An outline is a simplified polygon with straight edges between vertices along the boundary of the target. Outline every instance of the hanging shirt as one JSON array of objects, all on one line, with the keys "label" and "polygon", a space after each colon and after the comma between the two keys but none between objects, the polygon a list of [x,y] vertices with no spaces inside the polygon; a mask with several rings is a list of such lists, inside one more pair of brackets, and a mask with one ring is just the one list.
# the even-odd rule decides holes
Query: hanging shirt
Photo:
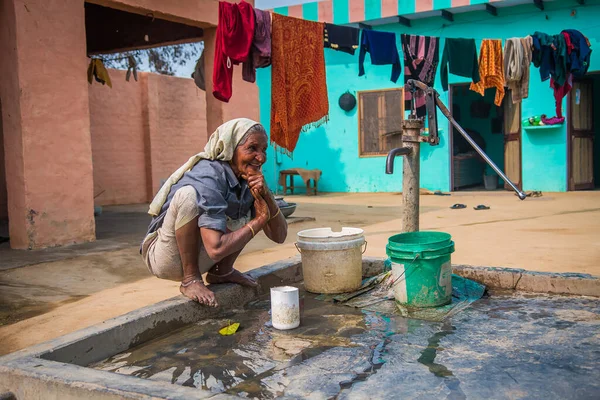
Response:
[{"label": "hanging shirt", "polygon": [[254,34],[255,26],[255,16],[253,8],[250,4],[242,0],[239,4],[224,2],[219,2],[219,11],[218,24],[216,32],[214,63],[213,74],[213,95],[221,101],[228,102],[232,95],[233,65],[247,61]]},{"label": "hanging shirt", "polygon": [[[409,79],[417,80],[424,83],[429,86],[433,86],[439,60],[439,38],[435,37],[411,35],[402,34],[401,38],[402,48],[404,56],[404,83],[406,84]],[[415,91],[415,105],[417,109],[417,116],[421,117],[426,115],[425,105],[426,101],[424,92],[420,91]],[[407,90],[405,93],[405,109],[411,108],[413,93]]]},{"label": "hanging shirt", "polygon": [[247,61],[243,63],[242,77],[245,81],[254,83],[256,79],[256,68],[263,68],[271,65],[271,17],[269,12],[257,9],[254,9],[255,17],[255,27],[254,34],[249,56]]},{"label": "hanging shirt", "polygon": [[325,23],[324,34],[324,47],[344,52],[349,54],[354,55],[359,43],[359,36],[360,30],[356,28]]},{"label": "hanging shirt", "polygon": [[532,54],[533,42],[531,36],[529,36],[520,39],[522,44],[524,53],[523,62],[523,74],[520,85],[520,95],[515,95],[514,91],[512,94],[513,102],[520,97],[521,99],[528,98],[529,91],[530,73],[530,67],[532,59]]},{"label": "hanging shirt", "polygon": [[370,54],[372,65],[392,65],[391,81],[396,83],[401,73],[401,65],[396,44],[396,35],[393,33],[368,30],[362,30],[359,58],[359,76],[365,75],[364,64],[365,56],[367,52]]},{"label": "hanging shirt", "polygon": [[485,94],[485,89],[495,87],[496,93],[494,103],[497,106],[501,106],[505,91],[504,89],[505,83],[502,44],[502,40],[496,40],[484,39],[480,47],[479,68],[479,73],[481,80],[477,83],[472,83],[469,89],[478,93],[483,97]]},{"label": "hanging shirt", "polygon": [[504,50],[504,61],[506,85],[511,91],[513,103],[517,103],[528,97],[529,75],[529,66],[531,62],[531,37],[529,36],[526,38],[512,38],[506,40]]},{"label": "hanging shirt", "polygon": [[480,81],[479,68],[478,64],[476,47],[474,39],[449,38],[445,40],[445,45],[442,57],[441,66],[441,80],[444,91],[448,91],[448,71],[453,74],[464,77],[472,78],[472,82],[476,83]]}]

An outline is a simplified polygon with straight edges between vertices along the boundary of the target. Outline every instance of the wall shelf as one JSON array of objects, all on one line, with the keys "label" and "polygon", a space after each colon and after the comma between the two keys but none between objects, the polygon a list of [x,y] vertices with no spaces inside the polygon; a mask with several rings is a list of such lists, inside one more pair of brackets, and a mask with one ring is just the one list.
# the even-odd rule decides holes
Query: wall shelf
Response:
[{"label": "wall shelf", "polygon": [[544,130],[555,129],[560,128],[564,126],[564,124],[558,124],[554,125],[550,125],[534,126],[523,126],[523,130],[524,129],[528,131]]}]

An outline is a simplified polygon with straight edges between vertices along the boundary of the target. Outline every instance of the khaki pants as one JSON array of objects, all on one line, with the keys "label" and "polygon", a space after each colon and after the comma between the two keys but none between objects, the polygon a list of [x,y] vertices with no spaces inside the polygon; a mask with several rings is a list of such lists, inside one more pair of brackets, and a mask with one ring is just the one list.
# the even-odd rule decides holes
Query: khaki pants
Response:
[{"label": "khaki pants", "polygon": [[[162,225],[157,231],[147,235],[142,244],[142,256],[150,272],[158,278],[179,281],[183,280],[183,268],[175,234],[176,230],[187,224],[199,215],[196,192],[192,186],[184,186],[176,191],[167,211]],[[216,263],[209,257],[199,235],[199,244],[198,265],[200,274],[208,272]],[[247,216],[238,220],[227,220],[227,226],[228,230],[234,231],[244,226],[251,219]]]}]

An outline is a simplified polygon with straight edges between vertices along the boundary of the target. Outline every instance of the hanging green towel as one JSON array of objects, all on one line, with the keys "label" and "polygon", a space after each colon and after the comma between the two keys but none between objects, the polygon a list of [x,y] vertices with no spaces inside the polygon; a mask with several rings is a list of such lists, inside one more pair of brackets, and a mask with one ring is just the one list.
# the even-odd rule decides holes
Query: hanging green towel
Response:
[{"label": "hanging green towel", "polygon": [[441,71],[440,71],[442,86],[445,92],[448,90],[448,72],[464,77],[470,77],[474,83],[480,82],[479,69],[479,65],[477,55],[477,51],[474,39],[450,38],[446,38],[441,64]]}]

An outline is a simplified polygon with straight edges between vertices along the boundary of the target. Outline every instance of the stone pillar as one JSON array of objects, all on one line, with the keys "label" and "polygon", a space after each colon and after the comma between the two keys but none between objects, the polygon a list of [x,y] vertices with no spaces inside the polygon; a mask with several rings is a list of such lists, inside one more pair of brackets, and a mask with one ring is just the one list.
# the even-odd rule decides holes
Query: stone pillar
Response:
[{"label": "stone pillar", "polygon": [[224,122],[223,117],[223,109],[224,103],[217,99],[213,95],[213,67],[215,51],[215,46],[216,28],[204,28],[204,55],[205,77],[206,101],[207,139],[214,130]]},{"label": "stone pillar", "polygon": [[8,202],[9,225],[12,248],[31,249],[95,240],[95,229],[93,211],[93,182],[88,93],[84,2],[80,0],[2,0],[0,6],[0,79]]},{"label": "stone pillar", "polygon": [[404,120],[402,125],[403,131],[403,146],[412,150],[404,157],[403,170],[403,188],[402,192],[403,198],[402,233],[419,231],[420,193],[420,144],[418,137],[423,126],[423,121],[419,119]]}]

